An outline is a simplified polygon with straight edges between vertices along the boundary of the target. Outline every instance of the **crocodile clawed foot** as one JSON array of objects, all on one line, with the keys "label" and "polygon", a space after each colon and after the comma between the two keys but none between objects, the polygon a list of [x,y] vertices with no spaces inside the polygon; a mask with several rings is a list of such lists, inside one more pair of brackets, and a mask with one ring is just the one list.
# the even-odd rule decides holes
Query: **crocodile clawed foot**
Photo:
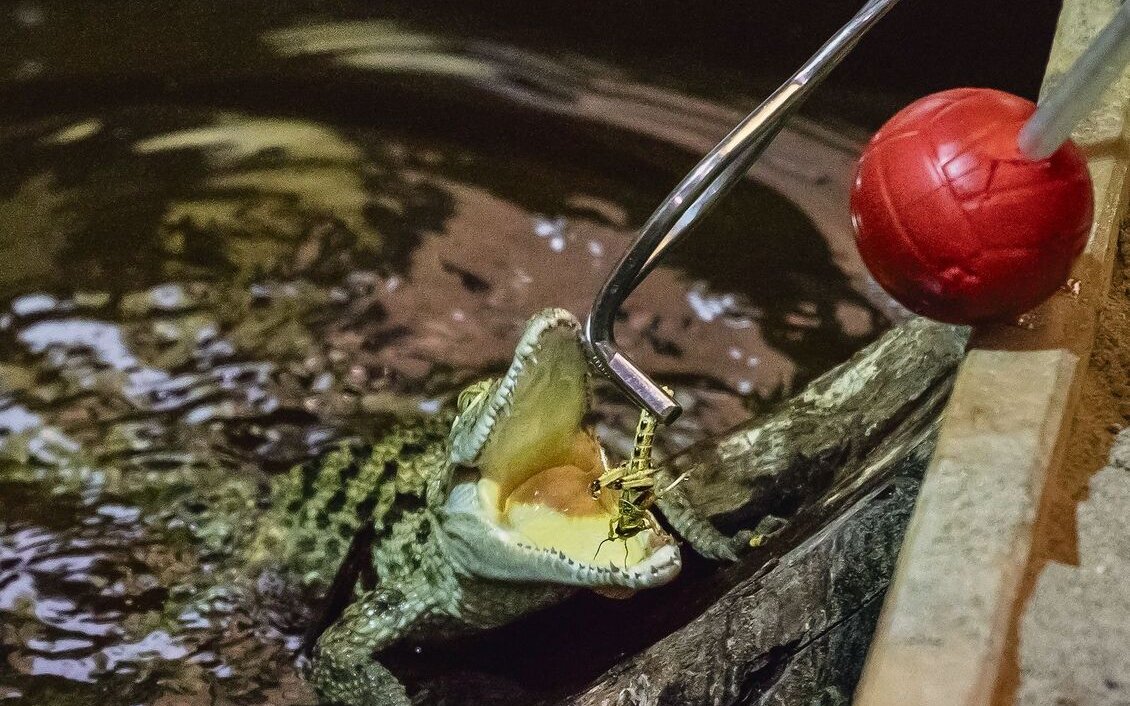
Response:
[{"label": "crocodile clawed foot", "polygon": [[412,599],[404,592],[388,586],[362,594],[318,640],[313,651],[309,679],[323,703],[347,706],[409,706],[411,702],[404,687],[394,675],[373,658],[374,652],[387,646],[399,638],[405,625],[410,624],[429,608],[427,604]]},{"label": "crocodile clawed foot", "polygon": [[341,659],[344,655],[331,650],[323,649],[321,645],[316,649],[309,679],[322,703],[346,706],[409,706],[411,702],[403,685],[367,651],[352,655],[358,659]]},{"label": "crocodile clawed foot", "polygon": [[772,515],[765,515],[752,531],[748,531],[748,546],[752,548],[758,548],[762,546],[785,527],[789,523],[783,518]]}]

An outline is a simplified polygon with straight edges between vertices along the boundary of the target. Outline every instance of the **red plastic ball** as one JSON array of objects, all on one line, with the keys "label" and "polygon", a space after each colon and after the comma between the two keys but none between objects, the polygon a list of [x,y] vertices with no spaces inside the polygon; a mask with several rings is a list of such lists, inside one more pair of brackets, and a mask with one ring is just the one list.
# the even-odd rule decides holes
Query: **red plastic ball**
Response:
[{"label": "red plastic ball", "polygon": [[945,322],[969,324],[1017,317],[1041,303],[1065,283],[1073,261],[1085,246],[1093,215],[1092,185],[1083,154],[1071,141],[1047,159],[1034,161],[1018,152],[1017,133],[1036,107],[1031,101],[999,91],[984,89],[954,89],[921,98],[898,113],[875,134],[861,157],[851,196],[851,209],[860,255],[880,285],[897,300],[916,313]]}]

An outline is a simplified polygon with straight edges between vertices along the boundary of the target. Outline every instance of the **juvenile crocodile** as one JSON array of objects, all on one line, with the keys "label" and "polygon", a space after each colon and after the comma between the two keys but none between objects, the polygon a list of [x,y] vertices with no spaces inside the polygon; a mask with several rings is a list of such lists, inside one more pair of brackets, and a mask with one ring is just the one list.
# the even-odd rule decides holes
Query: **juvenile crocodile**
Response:
[{"label": "juvenile crocodile", "polygon": [[561,599],[579,587],[625,591],[664,585],[679,573],[682,558],[674,540],[655,525],[626,540],[603,544],[616,507],[614,491],[594,499],[589,486],[607,467],[606,454],[585,421],[590,405],[589,374],[581,346],[577,319],[564,310],[550,308],[532,317],[523,333],[510,368],[502,378],[473,384],[459,396],[457,413],[446,434],[443,421],[399,427],[367,450],[341,449],[317,463],[299,467],[276,484],[269,506],[251,543],[251,565],[282,564],[309,582],[328,583],[353,535],[370,525],[375,587],[360,592],[337,621],[322,634],[313,651],[310,679],[323,700],[354,706],[386,706],[409,703],[404,687],[372,655],[406,637],[439,637],[501,625]]},{"label": "juvenile crocodile", "polygon": [[[276,484],[267,512],[259,519],[250,552],[235,552],[257,564],[289,567],[307,583],[328,584],[344,556],[348,538],[371,526],[375,586],[360,592],[316,643],[309,678],[322,699],[351,706],[402,706],[410,702],[404,688],[373,654],[403,639],[447,637],[462,632],[498,626],[560,600],[579,587],[614,592],[659,586],[674,579],[682,566],[679,547],[654,521],[624,544],[605,543],[617,501],[613,492],[594,499],[589,486],[609,464],[597,438],[584,424],[590,405],[589,376],[576,319],[566,311],[552,308],[532,317],[522,336],[509,369],[501,379],[472,384],[459,396],[455,418],[399,427],[365,451],[344,449],[291,472]],[[874,466],[872,456],[902,456],[932,425],[915,420],[910,438],[896,429],[909,416],[935,414],[965,339],[951,329],[916,319],[828,373],[775,413],[729,435],[721,442],[681,456],[657,475],[667,485],[675,472],[692,470],[687,482],[658,502],[667,524],[696,552],[708,558],[735,559],[757,534],[744,528],[773,509],[757,504],[810,486],[809,476],[825,466]],[[884,362],[914,360],[922,375],[883,383]],[[835,422],[836,434],[818,432]],[[729,492],[711,494],[720,485]]]}]

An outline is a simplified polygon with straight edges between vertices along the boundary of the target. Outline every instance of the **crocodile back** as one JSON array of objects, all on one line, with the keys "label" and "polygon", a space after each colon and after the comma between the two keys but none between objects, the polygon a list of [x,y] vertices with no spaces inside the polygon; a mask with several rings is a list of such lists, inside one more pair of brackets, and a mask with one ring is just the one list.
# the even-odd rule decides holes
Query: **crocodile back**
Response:
[{"label": "crocodile back", "polygon": [[366,523],[371,523],[377,535],[405,513],[422,510],[425,506],[428,481],[437,474],[446,472],[448,463],[446,441],[449,426],[446,420],[436,419],[396,425],[373,445],[344,445],[319,459],[296,467],[273,482],[270,504],[251,543],[250,559],[254,564],[279,568],[296,575],[307,585],[328,585],[343,560],[353,538]]}]

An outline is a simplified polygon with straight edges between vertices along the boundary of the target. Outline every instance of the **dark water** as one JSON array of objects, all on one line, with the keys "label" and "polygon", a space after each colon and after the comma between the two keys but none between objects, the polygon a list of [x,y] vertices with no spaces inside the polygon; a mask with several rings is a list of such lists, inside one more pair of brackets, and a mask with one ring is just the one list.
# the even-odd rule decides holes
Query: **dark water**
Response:
[{"label": "dark water", "polygon": [[[682,173],[741,116],[723,102],[633,78],[630,72],[578,55],[532,53],[496,39],[454,40],[459,28],[423,29],[417,21],[360,18],[357,8],[243,6],[193,14],[182,4],[23,4],[11,10],[13,40],[0,139],[0,699],[29,704],[306,703],[311,697],[294,674],[293,656],[315,600],[279,589],[277,602],[249,607],[218,593],[219,620],[166,612],[178,589],[214,569],[210,555],[162,514],[171,497],[196,483],[252,485],[347,438],[373,436],[395,417],[436,412],[464,383],[504,369],[525,317],[543,306],[563,306],[581,315],[639,224]],[[859,133],[800,120],[783,134],[744,185],[631,297],[618,339],[648,370],[676,387],[687,411],[661,441],[666,452],[718,433],[847,357],[884,328],[883,302],[868,286],[852,248],[844,201]],[[458,665],[459,649],[412,669],[499,670],[519,682],[549,670],[546,691],[568,693],[616,658],[615,644],[578,668],[555,667],[553,650],[532,653],[519,665]],[[600,427],[611,447],[623,451],[635,412],[606,387],[599,390]]]}]

